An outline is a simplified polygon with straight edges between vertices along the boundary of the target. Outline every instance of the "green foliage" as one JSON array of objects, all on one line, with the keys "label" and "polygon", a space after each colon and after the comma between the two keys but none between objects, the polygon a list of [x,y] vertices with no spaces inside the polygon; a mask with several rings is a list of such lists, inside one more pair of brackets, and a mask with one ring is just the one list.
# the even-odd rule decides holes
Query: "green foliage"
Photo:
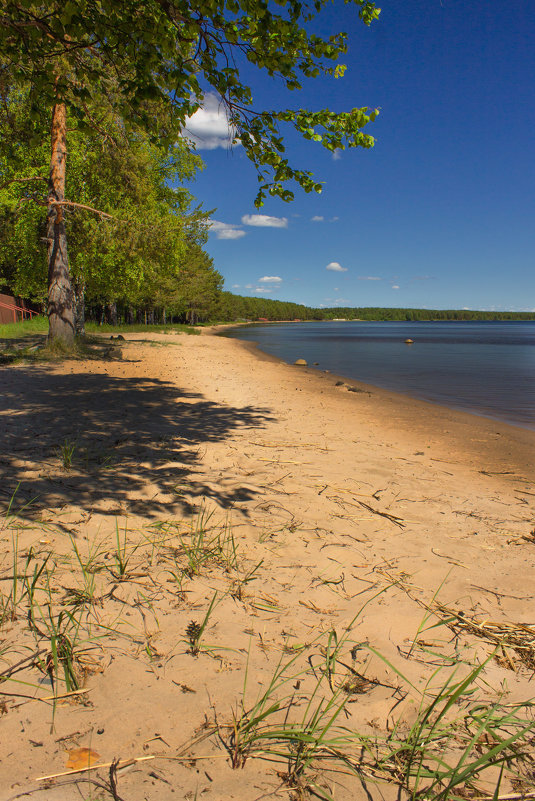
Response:
[{"label": "green foliage", "polygon": [[339,307],[319,310],[322,315],[322,319],[333,319],[340,318],[366,320],[395,321],[458,321],[481,320],[530,320],[535,319],[535,313],[531,312],[462,310],[444,310],[401,308],[367,307]]},{"label": "green foliage", "polygon": [[256,320],[264,318],[270,321],[277,320],[304,320],[323,319],[322,314],[323,310],[312,309],[299,304],[288,302],[255,297],[250,297],[235,295],[229,292],[222,292],[213,313],[213,319],[221,321],[243,320]]},{"label": "green foliage", "polygon": [[70,136],[70,166],[66,190],[69,197],[77,196],[79,203],[97,208],[112,217],[108,218],[76,208],[69,211],[71,270],[75,283],[81,282],[85,286],[87,298],[110,302],[120,300],[136,304],[152,296],[164,276],[171,281],[177,278],[189,241],[202,240],[205,234],[204,224],[207,214],[198,210],[190,211],[192,196],[187,190],[171,187],[193,176],[200,163],[199,158],[190,154],[181,140],[164,152],[150,144],[146,136],[126,137],[117,121],[111,128],[112,142],[105,142],[96,134],[85,134],[79,131]]},{"label": "green foliage", "polygon": [[151,289],[150,294],[152,305],[166,309],[169,314],[177,316],[187,322],[193,324],[210,319],[213,315],[220,296],[223,283],[223,276],[213,268],[213,261],[201,247],[198,243],[192,243],[178,259],[177,270],[175,274],[165,273],[160,274]]},{"label": "green foliage", "polygon": [[17,339],[23,337],[27,337],[38,334],[45,334],[48,327],[48,321],[43,315],[35,316],[30,320],[26,320],[14,323],[0,324],[0,340],[9,339]]},{"label": "green foliage", "polygon": [[26,298],[39,301],[45,297],[47,280],[46,251],[39,239],[45,235],[45,212],[42,201],[46,191],[47,163],[49,159],[49,148],[46,137],[42,136],[42,124],[35,121],[29,111],[27,91],[4,87],[0,81],[0,206],[0,283],[10,287],[14,293]]},{"label": "green foliage", "polygon": [[[192,207],[192,195],[179,184],[193,176],[201,164],[199,157],[190,153],[182,139],[164,151],[152,145],[146,135],[130,135],[105,104],[92,110],[98,118],[98,131],[88,131],[74,121],[69,132],[69,149],[66,194],[77,202],[64,210],[69,238],[70,270],[75,287],[91,301],[102,303],[119,302],[140,306],[167,305],[185,312],[188,307],[204,310],[218,292],[222,280],[201,247],[206,235],[207,212]],[[29,109],[29,93],[22,90],[6,90],[0,118],[0,219],[0,280],[21,296],[41,300],[46,296],[47,282],[46,247],[41,239],[44,235],[45,182],[39,178],[47,174],[48,148],[32,144],[36,132],[46,142],[48,121],[44,112],[36,121],[32,119]],[[13,130],[17,138],[17,147],[11,145]]]},{"label": "green foliage", "polygon": [[175,323],[166,325],[158,324],[151,325],[135,324],[130,325],[126,324],[111,325],[107,324],[100,325],[90,321],[86,326],[87,334],[96,333],[121,333],[126,334],[140,332],[148,333],[150,332],[171,334],[176,333],[182,333],[196,335],[201,334],[200,329],[185,325]]},{"label": "green foliage", "polygon": [[[314,22],[327,4],[327,0],[315,0],[314,4],[293,1],[287,4],[245,0],[206,0],[199,5],[177,0],[124,0],[120,4],[113,0],[52,0],[45,4],[36,0],[6,0],[0,27],[0,58],[12,81],[27,83],[32,87],[30,114],[38,116],[40,103],[50,107],[58,101],[66,103],[81,129],[96,128],[90,109],[96,98],[106,97],[128,130],[143,130],[165,148],[173,145],[187,120],[200,106],[207,86],[224,101],[235,136],[256,168],[260,185],[255,204],[259,207],[268,193],[290,201],[293,196],[285,182],[293,180],[306,191],[321,191],[321,184],[308,172],[291,167],[284,155],[281,126],[290,126],[304,138],[319,142],[330,151],[351,147],[371,147],[374,139],[361,131],[377,115],[377,111],[359,107],[343,113],[302,109],[254,110],[251,86],[242,77],[255,68],[278,80],[289,91],[301,89],[304,80],[324,75],[339,79],[346,69],[339,61],[347,49],[347,35],[341,31],[323,37],[311,32]],[[353,5],[366,26],[379,17],[379,10],[369,0],[344,0]]]},{"label": "green foliage", "polygon": [[371,321],[458,321],[481,320],[535,320],[535,312],[459,310],[442,310],[372,307],[350,307],[314,308],[294,303],[270,299],[235,295],[229,292],[223,292],[215,308],[213,319],[226,322],[235,321],[291,321],[331,320],[336,319]]}]

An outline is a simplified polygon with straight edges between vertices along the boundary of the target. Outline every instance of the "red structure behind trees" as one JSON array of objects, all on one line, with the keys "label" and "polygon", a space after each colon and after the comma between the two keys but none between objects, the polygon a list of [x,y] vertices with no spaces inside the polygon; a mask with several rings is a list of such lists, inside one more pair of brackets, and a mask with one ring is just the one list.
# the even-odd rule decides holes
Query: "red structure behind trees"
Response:
[{"label": "red structure behind trees", "polygon": [[0,324],[18,322],[24,319],[30,318],[39,313],[28,307],[26,301],[8,295],[0,294]]}]

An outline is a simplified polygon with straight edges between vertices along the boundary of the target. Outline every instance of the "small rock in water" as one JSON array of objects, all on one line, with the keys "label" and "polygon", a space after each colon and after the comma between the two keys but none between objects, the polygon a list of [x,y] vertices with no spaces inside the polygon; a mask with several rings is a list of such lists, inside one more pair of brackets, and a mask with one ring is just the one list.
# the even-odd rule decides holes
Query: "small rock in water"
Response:
[{"label": "small rock in water", "polygon": [[305,359],[299,358],[294,363],[294,365],[301,366],[307,366],[307,363]]},{"label": "small rock in water", "polygon": [[413,340],[409,338],[405,340],[405,344],[413,344],[414,342],[414,340]]}]

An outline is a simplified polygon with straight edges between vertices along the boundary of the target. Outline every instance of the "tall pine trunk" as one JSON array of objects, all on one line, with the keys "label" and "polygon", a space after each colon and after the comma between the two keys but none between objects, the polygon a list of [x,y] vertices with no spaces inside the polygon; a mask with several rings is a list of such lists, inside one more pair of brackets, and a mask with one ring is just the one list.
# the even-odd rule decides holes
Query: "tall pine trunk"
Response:
[{"label": "tall pine trunk", "polygon": [[49,341],[54,342],[60,341],[67,345],[73,345],[75,334],[75,299],[69,271],[67,244],[63,207],[54,203],[65,199],[66,146],[66,108],[64,103],[57,102],[53,108],[51,131],[51,155],[48,192],[47,231],[48,245],[48,297]]}]

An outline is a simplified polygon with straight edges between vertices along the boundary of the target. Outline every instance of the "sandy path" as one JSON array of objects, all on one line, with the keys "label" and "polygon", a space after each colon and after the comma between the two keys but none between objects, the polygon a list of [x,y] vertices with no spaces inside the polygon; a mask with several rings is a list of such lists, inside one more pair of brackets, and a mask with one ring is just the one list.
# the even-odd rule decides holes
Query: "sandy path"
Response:
[{"label": "sandy path", "polygon": [[[7,697],[6,715],[0,720],[4,798],[14,798],[38,776],[62,771],[69,747],[93,747],[106,761],[150,754],[160,758],[121,777],[119,788],[127,801],[179,798],[249,799],[265,797],[281,785],[281,769],[249,758],[243,770],[231,770],[222,740],[214,736],[186,749],[189,761],[171,760],[192,737],[210,733],[215,722],[227,722],[242,699],[244,668],[249,653],[248,702],[269,680],[281,655],[334,629],[341,635],[365,600],[397,581],[368,607],[350,633],[351,642],[368,642],[415,680],[424,679],[433,668],[426,661],[402,660],[425,613],[418,602],[429,603],[440,586],[439,602],[478,618],[512,624],[535,622],[530,582],[534,564],[535,433],[350,382],[337,387],[335,377],[261,358],[243,343],[205,334],[198,336],[129,337],[120,360],[2,369],[0,476],[4,502],[19,483],[17,502],[37,498],[23,515],[42,525],[12,522],[5,529],[0,577],[12,573],[11,534],[17,532],[21,557],[31,545],[39,558],[51,551],[57,560],[53,581],[58,592],[75,583],[70,535],[85,554],[96,541],[102,566],[96,573],[98,605],[93,604],[86,685],[91,703],[57,709],[51,736],[49,706]],[[210,537],[231,531],[240,566],[228,556],[226,564],[208,563],[180,586],[173,579],[171,558],[176,556],[176,532],[201,513]],[[395,675],[376,659],[367,675],[382,681],[350,708],[354,726],[383,728],[398,700]],[[2,627],[7,669],[44,640],[23,630],[23,615]],[[191,620],[201,622],[215,591],[217,603],[205,635],[212,650],[194,657],[187,653],[186,627]],[[529,696],[529,674],[492,663],[488,679],[496,689],[506,682],[512,697]],[[116,521],[127,528],[131,575],[121,582],[112,571]],[[367,797],[359,782],[330,777],[337,799]],[[65,471],[57,446],[74,443],[73,466]],[[71,799],[71,785],[37,793],[37,797]],[[11,677],[35,683],[50,680],[33,668]],[[104,624],[115,632],[110,640],[96,639],[97,626]],[[490,649],[478,640],[470,645],[485,655]],[[373,798],[395,791],[370,789]],[[445,629],[442,646],[452,637]]]}]

